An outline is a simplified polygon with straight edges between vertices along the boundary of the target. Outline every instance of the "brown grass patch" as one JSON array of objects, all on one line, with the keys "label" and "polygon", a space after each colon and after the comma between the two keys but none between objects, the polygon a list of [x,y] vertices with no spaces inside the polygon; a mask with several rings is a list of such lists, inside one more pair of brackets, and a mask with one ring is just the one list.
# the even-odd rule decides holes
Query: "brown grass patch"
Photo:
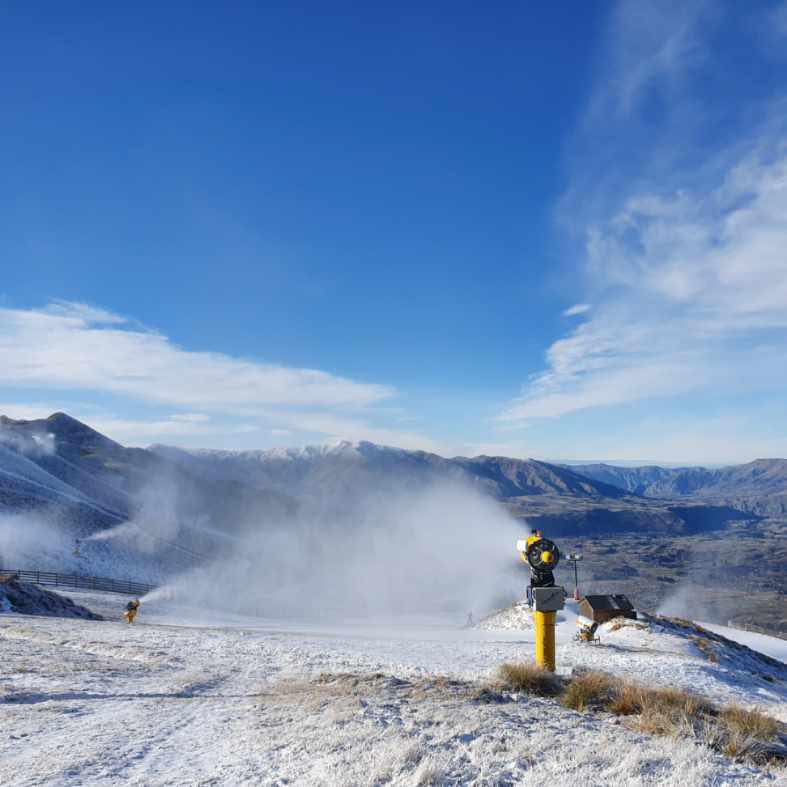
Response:
[{"label": "brown grass patch", "polygon": [[712,663],[718,663],[718,658],[711,645],[711,643],[707,638],[696,636],[690,636],[690,639],[695,643],[697,647],[703,654],[708,661]]},{"label": "brown grass patch", "polygon": [[780,725],[778,721],[756,710],[747,710],[739,706],[728,706],[719,713],[719,721],[731,732],[747,735],[760,740],[774,740],[780,732]]},{"label": "brown grass patch", "polygon": [[[685,690],[674,688],[650,688],[600,672],[584,672],[566,682],[532,663],[507,663],[500,666],[494,689],[501,692],[514,691],[543,696],[557,696],[564,707],[579,711],[603,711],[630,718],[628,725],[647,734],[692,739],[728,756],[755,762],[787,761],[787,735],[781,723],[761,712],[736,706],[718,707],[709,700]],[[496,701],[503,701],[504,695],[491,693]]]},{"label": "brown grass patch", "polygon": [[619,692],[621,681],[603,673],[595,672],[588,672],[572,679],[566,687],[559,701],[566,707],[579,711],[583,711],[589,708],[602,708],[608,706]]},{"label": "brown grass patch", "polygon": [[715,732],[715,747],[728,756],[739,758],[745,757],[757,761],[766,761],[785,758],[784,740],[779,744],[773,745],[780,736],[780,725],[778,721],[756,710],[747,710],[738,706],[730,706],[721,710],[718,715]]},{"label": "brown grass patch", "polygon": [[687,721],[713,712],[713,705],[703,698],[681,689],[659,689],[643,687],[634,683],[621,681],[606,709],[617,715],[641,715],[648,726],[674,728]]},{"label": "brown grass patch", "polygon": [[675,689],[642,690],[640,695],[641,709],[637,726],[644,731],[652,734],[669,735],[677,737],[696,732],[698,728],[714,711],[713,706],[706,700],[683,690]]},{"label": "brown grass patch", "polygon": [[656,689],[644,687],[630,682],[610,683],[612,698],[606,705],[606,709],[617,715],[634,716],[633,725],[643,732],[677,738],[693,738],[730,757],[745,758],[759,762],[785,757],[785,747],[777,743],[782,733],[782,726],[777,720],[758,711],[731,706],[720,709],[708,700],[681,689]]},{"label": "brown grass patch", "polygon": [[502,687],[512,691],[522,692],[539,696],[557,696],[561,691],[563,687],[560,679],[553,674],[534,663],[504,663],[498,669],[497,676]]}]

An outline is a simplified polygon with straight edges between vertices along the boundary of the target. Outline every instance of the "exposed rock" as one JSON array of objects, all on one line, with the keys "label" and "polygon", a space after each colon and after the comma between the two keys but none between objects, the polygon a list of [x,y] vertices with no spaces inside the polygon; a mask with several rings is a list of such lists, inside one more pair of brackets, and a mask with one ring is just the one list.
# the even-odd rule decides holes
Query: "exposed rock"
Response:
[{"label": "exposed rock", "polygon": [[43,589],[34,584],[18,581],[11,576],[0,577],[0,612],[12,612],[22,614],[37,615],[53,617],[65,617],[92,620],[103,620],[103,617],[82,606],[76,604],[70,599],[57,593]]}]

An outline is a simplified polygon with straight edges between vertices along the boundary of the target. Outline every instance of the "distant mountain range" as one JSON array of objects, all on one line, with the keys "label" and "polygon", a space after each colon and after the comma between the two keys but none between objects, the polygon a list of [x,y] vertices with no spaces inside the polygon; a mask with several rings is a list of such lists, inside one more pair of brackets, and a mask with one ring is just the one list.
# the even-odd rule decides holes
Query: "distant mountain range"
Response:
[{"label": "distant mountain range", "polygon": [[314,446],[298,449],[274,449],[266,451],[237,451],[187,450],[159,445],[150,446],[151,451],[203,477],[239,480],[262,488],[275,489],[300,499],[365,489],[449,481],[468,483],[499,499],[546,494],[591,499],[624,497],[626,492],[616,486],[584,476],[569,468],[533,460],[518,460],[501,457],[447,458],[421,451],[411,451],[364,442],[342,442],[332,446]]},{"label": "distant mountain range", "polygon": [[713,469],[699,467],[667,468],[656,466],[634,467],[621,467],[601,463],[571,466],[572,470],[597,482],[612,485],[631,494],[650,498],[710,500],[727,504],[744,511],[767,516],[782,516],[787,514],[787,459],[759,459],[746,464]]},{"label": "distant mountain range", "polygon": [[774,459],[714,470],[701,468],[619,467],[600,463],[568,467],[539,461],[486,456],[445,458],[427,452],[403,450],[364,442],[268,451],[190,451],[156,444],[148,449],[126,448],[62,412],[43,419],[24,422],[0,416],[0,511],[40,510],[56,516],[81,532],[93,532],[133,517],[154,489],[154,506],[172,509],[177,517],[225,531],[260,525],[266,519],[325,513],[347,514],[365,495],[407,491],[435,483],[464,483],[503,502],[515,516],[550,528],[552,533],[641,531],[676,532],[714,527],[732,519],[784,515],[787,510],[787,460]]},{"label": "distant mountain range", "polygon": [[308,513],[346,514],[370,489],[380,492],[414,488],[428,483],[463,482],[503,502],[516,517],[528,520],[530,524],[547,528],[554,534],[651,530],[658,532],[682,532],[707,529],[731,520],[754,516],[751,510],[707,497],[700,501],[687,496],[649,496],[622,486],[612,472],[606,477],[594,477],[583,469],[538,461],[486,456],[445,458],[431,453],[393,448],[366,442],[341,442],[336,445],[261,451],[184,450],[157,444],[149,449],[205,479],[236,479],[257,487],[276,490],[295,497]]}]

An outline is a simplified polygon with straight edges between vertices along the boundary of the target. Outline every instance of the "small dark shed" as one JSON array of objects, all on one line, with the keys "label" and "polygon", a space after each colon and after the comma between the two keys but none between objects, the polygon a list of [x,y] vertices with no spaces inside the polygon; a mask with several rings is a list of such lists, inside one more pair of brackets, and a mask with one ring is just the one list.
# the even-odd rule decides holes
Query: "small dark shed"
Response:
[{"label": "small dark shed", "polygon": [[622,594],[612,595],[589,595],[584,597],[579,605],[579,614],[597,623],[603,623],[617,617],[623,617],[633,619],[637,618],[636,612],[633,606],[626,596]]}]

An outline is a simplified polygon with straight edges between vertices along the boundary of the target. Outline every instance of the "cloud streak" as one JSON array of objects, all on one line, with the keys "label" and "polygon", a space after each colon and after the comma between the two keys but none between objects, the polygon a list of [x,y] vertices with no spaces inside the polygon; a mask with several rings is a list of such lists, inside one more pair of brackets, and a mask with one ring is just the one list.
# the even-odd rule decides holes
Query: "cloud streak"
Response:
[{"label": "cloud streak", "polygon": [[314,369],[292,368],[232,357],[221,353],[197,352],[182,349],[158,333],[127,327],[124,319],[110,313],[78,304],[59,303],[50,308],[26,310],[0,309],[0,352],[3,358],[2,383],[7,386],[44,386],[78,390],[97,390],[131,396],[139,400],[183,407],[209,407],[282,405],[364,407],[394,396],[394,390],[386,386],[355,381]]},{"label": "cloud streak", "polygon": [[[216,353],[191,351],[178,346],[159,333],[141,327],[112,312],[84,304],[59,301],[39,309],[0,308],[0,385],[7,389],[30,390],[46,388],[50,399],[54,390],[89,392],[105,396],[109,395],[145,405],[155,413],[150,418],[117,417],[102,407],[81,406],[76,409],[96,427],[114,438],[138,444],[142,441],[252,434],[262,429],[323,435],[328,439],[370,440],[408,447],[437,447],[426,436],[375,425],[382,415],[380,406],[398,394],[391,386],[353,380],[318,370],[282,366]],[[40,418],[59,407],[12,406],[13,414]]]},{"label": "cloud streak", "polygon": [[[532,377],[499,417],[502,422],[522,423],[600,407],[620,406],[644,400],[721,391],[743,394],[778,390],[787,384],[787,184],[787,128],[784,102],[775,98],[743,139],[737,136],[711,151],[701,144],[693,150],[694,168],[679,168],[660,145],[653,144],[637,175],[629,175],[625,147],[640,142],[638,120],[630,117],[650,93],[678,96],[669,86],[687,82],[707,51],[699,24],[707,12],[707,3],[689,3],[674,17],[666,13],[664,3],[651,3],[642,19],[660,9],[662,20],[655,27],[643,27],[639,14],[644,4],[621,4],[613,20],[612,48],[582,134],[594,137],[594,114],[599,106],[616,106],[619,136],[586,165],[577,165],[568,201],[575,201],[584,188],[590,209],[581,214],[580,270],[587,285],[588,309],[573,307],[563,314],[583,317],[579,325],[548,348],[545,369]],[[622,163],[615,173],[591,187],[591,174],[601,161],[613,160],[616,150]],[[665,114],[667,131],[690,125],[677,105]]]}]

